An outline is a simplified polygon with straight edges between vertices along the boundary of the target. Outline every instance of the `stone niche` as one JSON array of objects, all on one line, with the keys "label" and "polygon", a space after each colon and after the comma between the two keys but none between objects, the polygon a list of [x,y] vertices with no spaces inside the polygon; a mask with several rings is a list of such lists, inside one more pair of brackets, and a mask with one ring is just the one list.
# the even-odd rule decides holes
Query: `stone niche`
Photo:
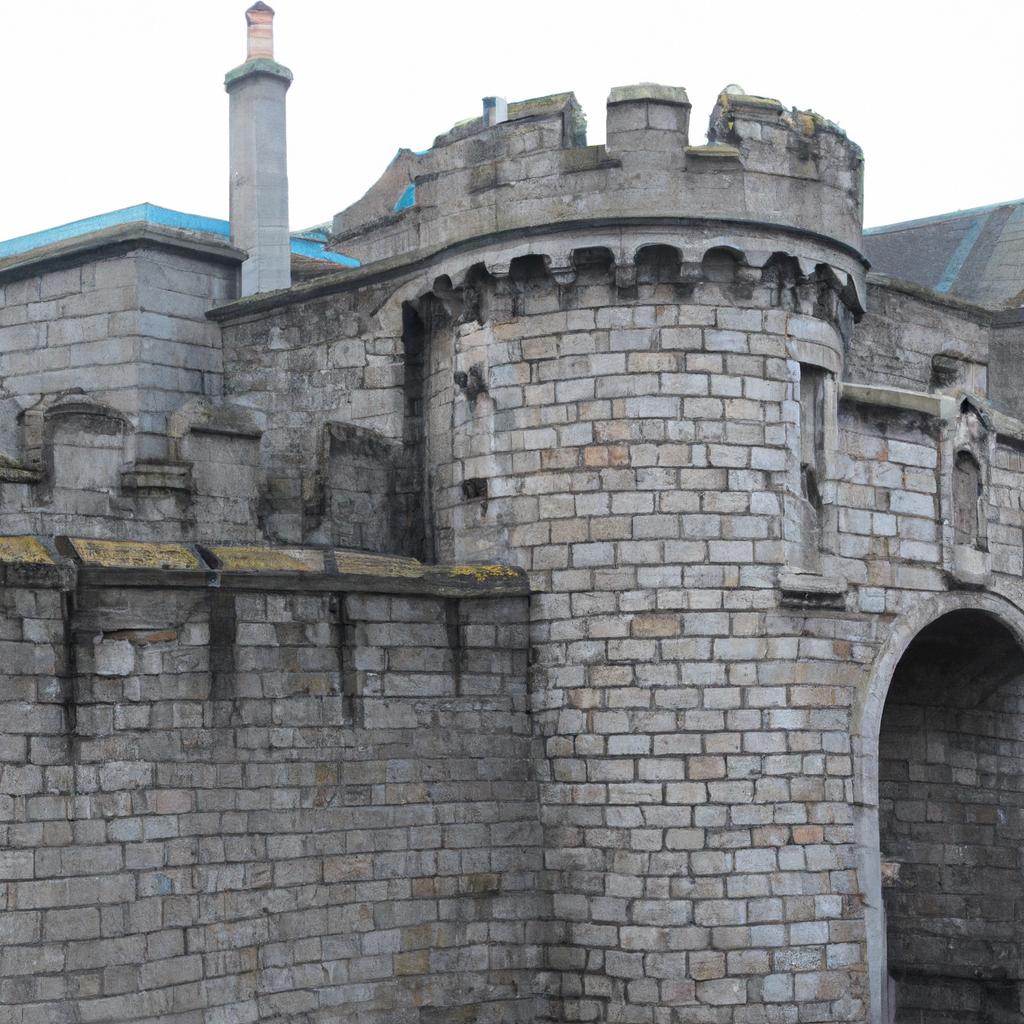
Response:
[{"label": "stone niche", "polygon": [[988,496],[991,464],[994,453],[995,439],[988,413],[978,405],[964,397],[953,430],[953,445],[948,487],[952,536],[951,577],[959,585],[976,588],[985,586],[990,580],[992,566],[988,538]]},{"label": "stone niche", "polygon": [[196,399],[188,402],[169,419],[172,460],[191,469],[192,519],[203,532],[204,540],[247,541],[259,538],[259,497],[263,490],[260,445],[264,425],[262,415],[245,407],[225,403],[214,405],[207,399]]},{"label": "stone niche", "polygon": [[314,484],[312,500],[307,502],[305,535],[308,542],[329,544],[378,553],[404,550],[399,527],[401,511],[396,500],[396,492],[403,461],[403,446],[368,428],[333,422],[324,426],[317,478]]},{"label": "stone niche", "polygon": [[22,415],[22,441],[26,464],[40,471],[39,497],[45,503],[53,503],[64,511],[89,515],[105,515],[113,512],[120,489],[120,472],[125,459],[127,443],[133,432],[131,422],[122,412],[79,393],[67,393],[25,411]]}]

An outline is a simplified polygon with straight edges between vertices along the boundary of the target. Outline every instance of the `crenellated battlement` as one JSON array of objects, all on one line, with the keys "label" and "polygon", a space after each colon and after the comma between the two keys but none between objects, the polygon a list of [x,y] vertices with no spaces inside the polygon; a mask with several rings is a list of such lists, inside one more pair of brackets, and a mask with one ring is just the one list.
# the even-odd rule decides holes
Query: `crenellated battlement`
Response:
[{"label": "crenellated battlement", "polygon": [[707,144],[690,144],[690,104],[684,88],[647,84],[613,88],[608,98],[606,144],[586,146],[584,116],[571,92],[507,105],[507,119],[495,123],[493,110],[437,136],[433,148],[418,154],[402,149],[367,195],[334,218],[334,245],[365,263],[440,249],[470,240],[531,234],[580,222],[653,221],[714,221],[773,226],[828,238],[859,253],[862,215],[862,153],[837,126],[811,111],[786,110],[777,100],[748,95],[734,85],[723,90],[711,114]]}]

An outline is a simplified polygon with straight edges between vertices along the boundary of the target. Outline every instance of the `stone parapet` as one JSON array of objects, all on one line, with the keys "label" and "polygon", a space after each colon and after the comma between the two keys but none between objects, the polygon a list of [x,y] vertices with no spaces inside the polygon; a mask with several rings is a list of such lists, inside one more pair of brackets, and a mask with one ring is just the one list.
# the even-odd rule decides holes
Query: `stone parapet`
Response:
[{"label": "stone parapet", "polygon": [[[482,118],[459,126],[423,154],[398,153],[414,200],[409,203],[375,188],[361,201],[335,217],[335,245],[365,263],[458,243],[497,231],[522,231],[582,220],[651,217],[693,218],[776,225],[828,236],[856,250],[860,245],[862,202],[862,152],[834,125],[812,112],[786,111],[778,101],[724,91],[711,117],[710,146],[689,145],[689,103],[684,89],[647,85],[614,88],[609,98],[607,144],[587,147],[577,127],[581,117],[571,94],[509,107],[509,120],[487,127]],[[393,190],[396,175],[384,173]]]}]

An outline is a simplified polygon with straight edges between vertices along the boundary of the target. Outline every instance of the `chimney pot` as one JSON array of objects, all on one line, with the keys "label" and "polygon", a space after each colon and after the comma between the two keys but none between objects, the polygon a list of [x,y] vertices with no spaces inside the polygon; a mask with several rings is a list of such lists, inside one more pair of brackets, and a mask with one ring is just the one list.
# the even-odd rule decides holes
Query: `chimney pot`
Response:
[{"label": "chimney pot", "polygon": [[506,99],[502,97],[491,96],[483,98],[483,123],[485,127],[489,127],[508,121],[508,105]]},{"label": "chimney pot", "polygon": [[273,26],[274,10],[261,0],[259,0],[245,12],[248,29],[247,36],[247,61],[262,58],[273,59]]}]

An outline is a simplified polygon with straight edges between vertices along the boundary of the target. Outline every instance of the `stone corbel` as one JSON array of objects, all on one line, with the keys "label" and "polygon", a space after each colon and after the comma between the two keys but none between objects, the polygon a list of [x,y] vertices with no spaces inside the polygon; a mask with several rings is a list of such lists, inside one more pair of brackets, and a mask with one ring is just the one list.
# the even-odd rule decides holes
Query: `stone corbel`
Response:
[{"label": "stone corbel", "polygon": [[516,287],[510,275],[511,260],[497,262],[485,262],[485,268],[494,281],[492,302],[489,307],[490,318],[497,321],[508,321],[515,317],[517,308]]},{"label": "stone corbel", "polygon": [[680,270],[680,281],[682,284],[693,285],[699,284],[703,279],[703,265],[700,260],[692,261],[685,260],[681,263]]},{"label": "stone corbel", "polygon": [[179,493],[188,494],[192,488],[191,465],[186,463],[175,463],[163,461],[152,461],[148,462],[136,462],[124,468],[121,473],[121,486],[123,491],[140,494]]},{"label": "stone corbel", "polygon": [[628,262],[616,263],[615,270],[615,280],[617,288],[622,289],[631,289],[636,287],[637,281],[637,270],[635,262],[630,261]]},{"label": "stone corbel", "polygon": [[494,262],[485,260],[484,264],[485,268],[490,275],[496,279],[507,280],[509,276],[511,261],[509,260]]},{"label": "stone corbel", "polygon": [[784,606],[845,608],[848,585],[846,578],[805,572],[791,567],[781,567],[778,576],[778,584],[781,595],[781,602]]},{"label": "stone corbel", "polygon": [[762,276],[760,269],[749,265],[745,262],[741,262],[737,265],[736,276],[737,282],[750,285],[755,285],[760,284]]},{"label": "stone corbel", "polygon": [[229,403],[214,404],[207,398],[196,398],[183,405],[168,418],[168,434],[172,463],[184,460],[183,444],[189,433],[204,433],[238,437],[253,440],[259,440],[264,430],[264,415],[258,411]]},{"label": "stone corbel", "polygon": [[557,285],[563,287],[573,285],[577,278],[577,270],[572,257],[572,252],[544,256],[544,261],[548,271]]}]

